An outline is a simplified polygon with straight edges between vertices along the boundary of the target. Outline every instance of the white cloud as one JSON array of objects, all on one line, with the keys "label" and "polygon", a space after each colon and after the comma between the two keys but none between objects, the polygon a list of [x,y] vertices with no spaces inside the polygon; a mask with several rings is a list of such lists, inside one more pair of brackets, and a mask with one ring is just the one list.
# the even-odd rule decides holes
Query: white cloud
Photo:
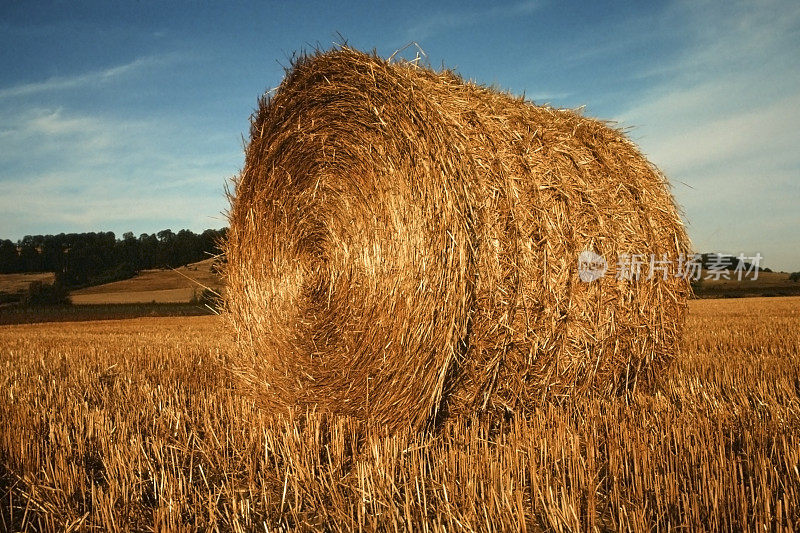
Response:
[{"label": "white cloud", "polygon": [[703,251],[759,251],[765,255],[767,266],[796,270],[800,265],[800,240],[797,229],[800,218],[796,207],[800,202],[800,134],[797,128],[800,118],[800,73],[796,61],[798,48],[796,27],[800,27],[800,9],[793,4],[768,3],[752,9],[749,4],[718,5],[679,3],[674,6],[675,18],[687,23],[686,35],[694,36],[674,62],[659,65],[637,75],[654,78],[654,86],[617,117],[624,126],[633,126],[632,135],[650,159],[664,170],[674,183],[676,198],[685,208],[690,224],[690,233],[697,248]]},{"label": "white cloud", "polygon": [[89,85],[93,85],[115,79],[150,66],[163,65],[173,60],[174,56],[148,56],[150,57],[139,58],[130,62],[101,70],[68,76],[51,77],[47,80],[21,84],[0,89],[0,99],[24,96],[47,92],[78,88]]},{"label": "white cloud", "polygon": [[[52,167],[63,169],[109,165],[122,154],[119,144],[119,132],[123,131],[136,138],[153,125],[143,121],[115,121],[106,117],[67,113],[61,108],[52,109],[35,107],[23,108],[10,107],[0,112],[5,128],[0,134],[0,169],[18,168],[22,162],[27,171]],[[0,175],[0,179],[23,177],[18,175]]]},{"label": "white cloud", "polygon": [[67,231],[95,231],[100,229],[153,231],[166,224],[198,230],[226,225],[220,213],[225,207],[223,184],[241,162],[241,154],[237,151],[206,153],[180,142],[181,127],[166,120],[127,120],[96,114],[79,114],[65,109],[36,109],[0,110],[0,119],[6,128],[0,135],[0,210],[3,214],[2,238],[18,238],[25,234]]},{"label": "white cloud", "polygon": [[[619,119],[632,125],[641,120],[647,120],[647,133],[642,142],[650,148],[649,155],[664,166],[671,175],[678,177],[709,165],[730,164],[744,158],[757,158],[769,154],[769,159],[796,159],[791,152],[796,148],[797,126],[800,121],[800,91],[777,102],[753,103],[752,107],[733,111],[718,111],[719,102],[728,98],[727,94],[733,87],[723,80],[695,88],[674,91],[656,98],[628,111]],[[703,180],[703,176],[697,175],[695,179]]]},{"label": "white cloud", "polygon": [[157,185],[151,186],[138,180],[110,177],[100,180],[87,180],[83,172],[79,171],[40,173],[23,183],[0,182],[0,194],[3,198],[5,214],[16,217],[15,224],[21,227],[37,225],[44,221],[58,230],[77,227],[93,231],[105,227],[110,223],[135,222],[149,226],[150,222],[167,218],[182,220],[187,224],[217,218],[223,205],[208,193],[215,187],[209,187],[209,183],[218,182],[219,195],[221,199],[223,178],[213,173],[196,176],[191,182],[200,187],[183,186],[179,194],[164,194]]}]

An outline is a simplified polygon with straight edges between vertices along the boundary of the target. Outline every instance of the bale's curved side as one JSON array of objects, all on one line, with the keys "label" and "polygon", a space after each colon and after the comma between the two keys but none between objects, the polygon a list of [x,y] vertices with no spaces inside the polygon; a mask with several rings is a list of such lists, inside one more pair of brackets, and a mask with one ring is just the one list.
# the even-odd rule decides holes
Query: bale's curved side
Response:
[{"label": "bale's curved side", "polygon": [[673,356],[689,286],[680,278],[631,281],[607,277],[589,284],[577,278],[578,252],[589,248],[615,262],[618,254],[651,254],[673,260],[688,250],[687,238],[664,179],[620,132],[575,113],[542,107],[465,82],[450,72],[439,73],[343,49],[298,60],[272,99],[262,101],[252,124],[244,169],[238,179],[230,213],[227,307],[243,343],[238,373],[263,389],[265,399],[277,409],[319,408],[393,426],[426,424],[446,402],[451,412],[503,406],[516,410],[539,396],[618,388],[662,367]]}]

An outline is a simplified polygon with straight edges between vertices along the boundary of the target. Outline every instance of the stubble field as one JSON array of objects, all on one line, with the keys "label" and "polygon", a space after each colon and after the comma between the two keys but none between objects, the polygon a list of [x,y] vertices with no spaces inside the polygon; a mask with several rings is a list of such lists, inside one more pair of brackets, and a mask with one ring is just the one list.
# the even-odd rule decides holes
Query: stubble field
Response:
[{"label": "stubble field", "polygon": [[491,426],[481,421],[450,421],[433,433],[386,436],[377,428],[359,428],[346,420],[327,420],[312,415],[301,421],[275,419],[249,398],[239,394],[225,368],[225,357],[234,347],[219,317],[142,318],[125,320],[0,326],[0,530],[115,531],[373,529],[427,531],[496,530],[567,531],[600,530],[786,530],[800,530],[800,297],[692,301],[683,352],[653,393],[636,392],[624,397],[540,405],[529,420],[512,419]]}]

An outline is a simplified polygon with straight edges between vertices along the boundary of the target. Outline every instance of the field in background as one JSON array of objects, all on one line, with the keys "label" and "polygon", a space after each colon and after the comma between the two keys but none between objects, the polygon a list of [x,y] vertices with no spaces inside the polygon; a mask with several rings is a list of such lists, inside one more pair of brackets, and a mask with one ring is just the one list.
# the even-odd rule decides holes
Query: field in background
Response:
[{"label": "field in background", "polygon": [[[789,273],[781,272],[765,272],[761,271],[755,280],[746,278],[739,281],[734,273],[730,273],[730,279],[704,279],[695,287],[696,297],[707,298],[767,296],[800,296],[800,282],[792,281]],[[703,278],[708,277],[708,271],[703,271]]]},{"label": "field in background", "polygon": [[52,284],[55,279],[54,273],[50,272],[44,273],[31,273],[9,274],[0,274],[0,293],[7,293],[12,294],[27,291],[31,283],[40,282],[46,284]]},{"label": "field in background", "polygon": [[61,305],[40,307],[11,306],[0,310],[0,325],[44,323],[51,322],[75,322],[117,320],[122,320],[145,317],[171,317],[215,315],[216,311],[202,303],[157,303],[137,304],[128,304]]},{"label": "field in background", "polygon": [[216,528],[233,531],[281,528],[347,530],[366,528],[429,530],[679,530],[797,530],[800,526],[800,297],[692,301],[683,353],[652,394],[637,392],[626,398],[596,398],[578,403],[542,404],[529,421],[512,419],[497,427],[453,421],[434,434],[385,436],[375,429],[364,432],[346,421],[325,422],[314,416],[303,423],[277,420],[235,390],[223,365],[233,345],[218,316],[0,326],[0,529],[143,531]]},{"label": "field in background", "polygon": [[[172,270],[168,269],[144,270],[131,279],[75,290],[70,295],[73,303],[79,305],[185,304],[200,299],[205,287],[220,292],[223,285],[222,277],[212,271],[213,258]],[[737,281],[734,275],[732,280],[703,280],[696,288],[697,297],[705,298],[776,296],[800,296],[800,282],[790,281],[788,273],[776,272],[760,272],[757,280]],[[0,274],[0,295],[11,295],[24,293],[32,282],[53,283],[54,273],[28,273],[24,274]],[[0,318],[0,323],[9,323],[11,318]],[[165,308],[155,309],[155,314],[163,314]],[[120,316],[131,316],[123,312]],[[709,274],[704,270],[703,277]]]},{"label": "field in background", "polygon": [[219,276],[211,270],[213,259],[209,259],[175,269],[144,270],[131,279],[95,286],[71,292],[72,303],[80,305],[150,303],[186,303],[192,300],[197,300],[206,287],[219,292],[222,283]]}]

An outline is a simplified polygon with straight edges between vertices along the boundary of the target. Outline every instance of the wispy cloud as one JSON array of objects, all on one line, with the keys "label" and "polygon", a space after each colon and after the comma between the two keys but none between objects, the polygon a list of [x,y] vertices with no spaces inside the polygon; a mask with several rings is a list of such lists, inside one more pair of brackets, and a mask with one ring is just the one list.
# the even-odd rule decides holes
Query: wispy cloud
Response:
[{"label": "wispy cloud", "polygon": [[223,184],[240,163],[241,156],[232,138],[229,149],[206,154],[201,147],[188,147],[179,141],[182,127],[160,119],[135,120],[99,114],[78,113],[60,108],[11,109],[7,107],[0,112],[0,119],[6,128],[0,132],[0,209],[4,216],[2,238],[19,237],[24,234],[41,232],[43,226],[55,231],[91,231],[108,228],[118,232],[139,228],[153,230],[160,224],[179,224],[196,230],[225,225],[221,212],[224,208]]},{"label": "wispy cloud", "polygon": [[[735,161],[766,156],[775,162],[781,159],[797,159],[792,153],[796,148],[797,126],[800,121],[800,90],[776,102],[761,103],[753,102],[749,107],[719,112],[719,108],[725,106],[726,94],[735,87],[726,80],[720,80],[689,89],[674,91],[644,103],[627,111],[619,120],[629,124],[647,120],[647,127],[641,140],[649,149],[650,155],[676,176],[691,174],[694,180],[704,181],[705,176],[695,171],[711,165],[728,165]],[[633,135],[638,135],[643,128],[636,128]]]},{"label": "wispy cloud", "polygon": [[131,73],[142,70],[148,67],[166,64],[175,58],[173,56],[150,56],[137,59],[127,63],[100,70],[67,76],[52,77],[42,81],[26,83],[8,87],[0,88],[0,99],[32,95],[40,93],[78,88],[114,80]]},{"label": "wispy cloud", "polygon": [[451,11],[439,11],[424,15],[408,29],[405,36],[406,40],[421,42],[431,36],[488,21],[494,21],[532,13],[540,7],[540,2],[529,0],[506,6],[496,6],[484,9],[470,10],[461,8]]},{"label": "wispy cloud", "polygon": [[753,7],[746,3],[717,6],[679,2],[673,7],[687,26],[681,29],[691,38],[674,61],[658,65],[639,74],[653,78],[653,86],[617,117],[623,125],[634,126],[633,135],[650,158],[667,172],[674,183],[686,183],[675,188],[677,199],[686,209],[694,242],[702,250],[757,250],[764,254],[769,266],[796,270],[800,264],[797,201],[800,196],[800,157],[796,148],[800,141],[796,125],[800,122],[800,71],[796,65],[800,9],[791,2],[775,2]]},{"label": "wispy cloud", "polygon": [[[674,61],[654,65],[635,74],[640,77],[685,76],[689,73],[704,72],[708,75],[742,73],[736,67],[746,66],[763,68],[780,64],[789,69],[796,65],[794,50],[798,43],[798,24],[800,20],[800,3],[776,0],[761,2],[727,2],[724,7],[708,2],[678,2],[664,14],[670,19],[669,31],[679,33],[682,40],[689,43],[689,49]],[[783,74],[797,75],[796,69]]]},{"label": "wispy cloud", "polygon": [[[150,186],[138,180],[109,177],[103,179],[87,180],[84,170],[71,170],[38,174],[23,183],[0,182],[0,194],[3,198],[5,216],[14,217],[14,231],[30,232],[26,228],[36,228],[44,220],[58,231],[94,231],[100,229],[113,229],[120,232],[137,227],[151,227],[164,219],[181,220],[183,224],[199,229],[223,225],[221,211],[224,207],[221,202],[211,200],[214,196],[221,197],[222,181],[220,175],[212,173],[196,176],[179,190],[166,195],[157,184]],[[209,182],[215,182],[216,187],[209,187]]]}]

